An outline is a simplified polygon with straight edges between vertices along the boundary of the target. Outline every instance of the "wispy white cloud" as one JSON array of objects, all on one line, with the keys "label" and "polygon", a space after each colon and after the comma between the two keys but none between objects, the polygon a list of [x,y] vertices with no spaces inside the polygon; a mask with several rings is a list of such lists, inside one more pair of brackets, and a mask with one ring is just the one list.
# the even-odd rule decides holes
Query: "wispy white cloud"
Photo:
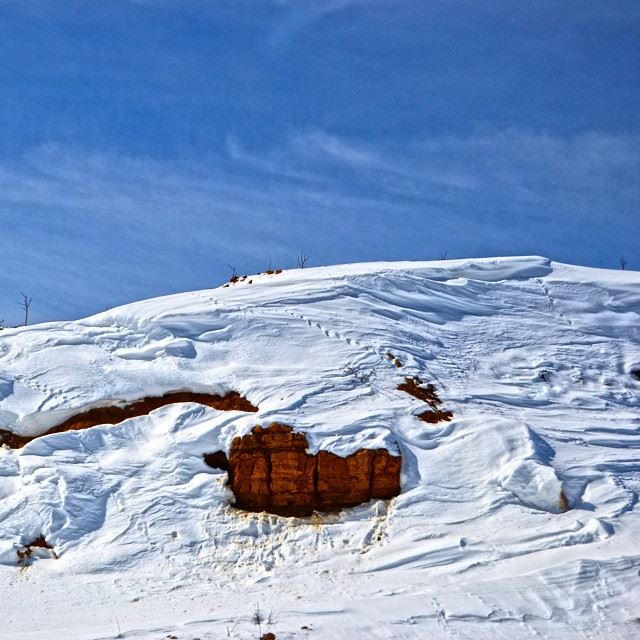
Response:
[{"label": "wispy white cloud", "polygon": [[349,7],[373,2],[371,0],[281,0],[275,4],[279,4],[285,11],[276,22],[268,37],[268,45],[275,47],[286,45],[293,37],[329,15],[342,11]]},{"label": "wispy white cloud", "polygon": [[370,186],[374,185],[393,194],[412,194],[416,197],[425,196],[434,191],[456,193],[459,198],[469,197],[473,192],[487,196],[501,194],[514,198],[514,204],[528,189],[534,197],[544,198],[558,191],[566,196],[579,190],[587,197],[616,193],[637,199],[640,186],[636,178],[640,169],[640,134],[612,134],[593,132],[567,137],[512,128],[507,130],[479,130],[468,136],[446,136],[418,138],[409,143],[375,145],[330,134],[319,129],[293,135],[284,146],[262,154],[248,154],[235,140],[233,158],[246,166],[250,165],[272,174],[320,179],[331,175],[331,169],[350,172],[352,179]]}]

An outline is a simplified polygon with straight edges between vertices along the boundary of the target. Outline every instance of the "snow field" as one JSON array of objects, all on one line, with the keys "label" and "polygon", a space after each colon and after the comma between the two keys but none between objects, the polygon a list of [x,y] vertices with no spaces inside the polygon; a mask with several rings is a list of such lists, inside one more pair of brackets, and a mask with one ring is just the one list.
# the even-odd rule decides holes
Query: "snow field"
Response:
[{"label": "snow field", "polygon": [[[239,637],[251,637],[250,610],[257,602],[278,611],[277,638],[287,638],[485,638],[639,637],[640,523],[636,507],[640,483],[640,383],[628,373],[640,363],[640,275],[559,265],[541,257],[422,263],[385,263],[296,270],[212,290],[182,294],[127,305],[77,322],[54,323],[0,332],[0,427],[33,436],[86,409],[183,389],[221,393],[235,389],[259,407],[259,413],[223,412],[192,404],[172,405],[123,423],[40,437],[19,450],[0,450],[0,585],[12,605],[3,633],[9,638],[160,638],[172,633],[181,638],[223,638],[229,628]],[[306,432],[312,453],[324,448],[345,456],[362,447],[386,447],[403,455],[402,495],[388,502],[376,501],[338,514],[296,519],[234,511],[224,474],[203,464],[203,453],[228,448],[234,437],[276,420]],[[415,417],[426,405],[396,388],[405,376],[415,375],[434,384],[454,420],[431,425]],[[16,549],[43,533],[60,559],[35,558],[27,567],[16,566]],[[391,353],[403,364],[398,369],[386,354]]]}]

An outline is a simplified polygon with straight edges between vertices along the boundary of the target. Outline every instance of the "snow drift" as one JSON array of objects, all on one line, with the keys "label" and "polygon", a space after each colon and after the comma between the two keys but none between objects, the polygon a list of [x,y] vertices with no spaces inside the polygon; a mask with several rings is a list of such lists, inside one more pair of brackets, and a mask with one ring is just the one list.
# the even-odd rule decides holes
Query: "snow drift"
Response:
[{"label": "snow drift", "polygon": [[[155,638],[164,636],[212,638],[250,634],[253,604],[279,612],[272,629],[279,640],[313,633],[314,638],[530,637],[567,638],[587,630],[592,637],[632,637],[638,628],[640,433],[640,275],[560,265],[538,256],[424,263],[377,263],[298,270],[253,276],[216,289],[169,296],[124,306],[75,322],[58,322],[0,332],[0,428],[30,441],[20,449],[0,448],[0,582],[12,606],[3,628],[10,638]],[[309,457],[324,451],[344,459],[361,450],[385,450],[403,460],[398,497],[299,519],[235,510],[226,471],[205,464],[205,453],[230,450],[234,440],[276,422],[305,435]],[[74,417],[101,407],[123,407],[178,391],[222,397],[234,391],[258,411],[220,410],[197,403],[172,403],[114,424],[41,435]],[[434,406],[400,388],[409,379],[433,385],[442,415],[419,418]]]}]

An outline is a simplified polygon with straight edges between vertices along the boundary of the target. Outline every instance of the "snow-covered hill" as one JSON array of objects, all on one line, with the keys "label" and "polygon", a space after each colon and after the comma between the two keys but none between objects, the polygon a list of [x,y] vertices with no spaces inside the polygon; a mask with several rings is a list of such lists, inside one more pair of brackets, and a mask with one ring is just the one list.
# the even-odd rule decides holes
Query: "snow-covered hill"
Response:
[{"label": "snow-covered hill", "polygon": [[[160,298],[120,307],[87,319],[0,332],[0,428],[33,437],[88,409],[181,390],[221,394],[236,390],[258,408],[257,412],[220,411],[195,404],[173,404],[123,423],[37,437],[21,449],[0,449],[0,583],[6,609],[0,636],[7,639],[194,638],[257,637],[250,618],[256,605],[275,618],[261,626],[279,638],[640,638],[640,379],[640,273],[571,267],[535,257],[413,263],[376,263],[298,270],[254,276],[220,288]],[[277,421],[307,434],[311,454],[324,449],[346,456],[360,448],[386,448],[402,456],[402,493],[396,498],[301,520],[234,510],[225,472],[206,466],[203,453],[228,449],[234,437]],[[406,376],[433,383],[454,420],[430,424],[416,418],[425,405],[397,388]],[[17,563],[17,550],[43,535],[56,553],[36,548],[28,562]]]}]

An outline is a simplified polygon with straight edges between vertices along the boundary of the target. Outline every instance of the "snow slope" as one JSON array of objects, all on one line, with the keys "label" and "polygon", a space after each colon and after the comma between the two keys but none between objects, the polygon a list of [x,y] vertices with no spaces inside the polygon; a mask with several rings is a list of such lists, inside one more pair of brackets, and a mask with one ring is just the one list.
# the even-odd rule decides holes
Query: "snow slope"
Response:
[{"label": "snow slope", "polygon": [[[40,437],[19,450],[0,449],[0,588],[7,606],[0,639],[196,638],[257,637],[250,618],[256,604],[276,617],[263,627],[279,638],[640,638],[640,383],[629,372],[640,368],[640,274],[565,266],[537,256],[416,263],[376,263],[287,271],[219,288],[143,301],[74,322],[59,322],[0,332],[0,427],[34,436],[86,409],[182,389],[220,393],[236,389],[260,409],[257,413],[223,412],[192,404],[172,405],[122,423]],[[278,420],[306,433],[313,452],[324,448],[345,456],[361,447],[386,447],[403,455],[402,494],[389,502],[377,501],[336,514],[300,519],[236,512],[223,473],[205,466],[202,453],[228,448],[233,437]],[[405,375],[433,382],[454,420],[431,425],[416,418],[425,405],[396,388]],[[60,558],[37,558],[26,567],[16,567],[16,549],[43,533]],[[572,507],[563,513],[558,500],[561,488]],[[389,351],[404,365],[398,369],[388,358]]]}]

